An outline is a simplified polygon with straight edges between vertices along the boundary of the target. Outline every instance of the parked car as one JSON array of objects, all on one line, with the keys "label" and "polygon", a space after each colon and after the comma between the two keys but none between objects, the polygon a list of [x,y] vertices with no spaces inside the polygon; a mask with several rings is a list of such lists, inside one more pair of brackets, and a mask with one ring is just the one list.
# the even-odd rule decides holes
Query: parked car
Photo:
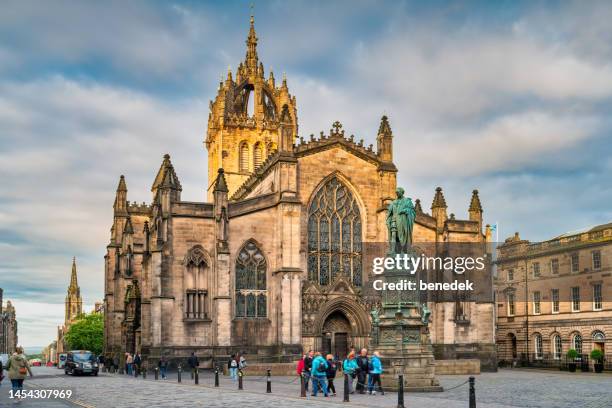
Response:
[{"label": "parked car", "polygon": [[99,368],[95,354],[93,352],[86,350],[74,350],[67,353],[66,361],[64,370],[66,375],[87,374],[97,376],[98,374]]}]

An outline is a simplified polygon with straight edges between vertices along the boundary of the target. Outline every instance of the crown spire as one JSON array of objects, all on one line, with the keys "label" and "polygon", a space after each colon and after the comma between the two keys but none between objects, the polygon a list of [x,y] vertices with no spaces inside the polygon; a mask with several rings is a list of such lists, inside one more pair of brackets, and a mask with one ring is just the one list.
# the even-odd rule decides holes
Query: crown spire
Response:
[{"label": "crown spire", "polygon": [[252,7],[251,10],[250,25],[249,34],[246,43],[247,44],[246,63],[247,67],[254,73],[257,73],[258,58],[256,49],[258,40],[254,26],[254,17]]}]

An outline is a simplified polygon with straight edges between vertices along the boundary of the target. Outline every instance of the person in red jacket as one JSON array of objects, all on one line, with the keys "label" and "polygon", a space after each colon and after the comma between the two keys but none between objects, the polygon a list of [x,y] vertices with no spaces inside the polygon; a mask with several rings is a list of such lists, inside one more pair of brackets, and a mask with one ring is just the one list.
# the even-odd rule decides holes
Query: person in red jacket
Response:
[{"label": "person in red jacket", "polygon": [[304,359],[306,356],[307,355],[303,355],[301,359],[299,360],[297,364],[296,371],[298,376],[301,376],[302,372],[304,369]]}]

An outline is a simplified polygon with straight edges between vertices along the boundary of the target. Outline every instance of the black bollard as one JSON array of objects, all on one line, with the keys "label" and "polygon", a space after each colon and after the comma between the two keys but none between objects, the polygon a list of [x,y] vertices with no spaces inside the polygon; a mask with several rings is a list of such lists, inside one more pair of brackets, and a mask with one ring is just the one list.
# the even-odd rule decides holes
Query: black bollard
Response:
[{"label": "black bollard", "polygon": [[147,370],[145,366],[143,366],[142,371],[142,378],[145,379],[146,379],[146,374]]},{"label": "black bollard", "polygon": [[214,386],[217,387],[219,387],[219,370],[218,366],[215,370]]},{"label": "black bollard", "polygon": [[398,377],[398,403],[397,408],[405,408],[404,403],[404,391],[403,376],[401,373]]},{"label": "black bollard", "polygon": [[269,369],[267,369],[267,386],[266,393],[271,393],[271,370]]},{"label": "black bollard", "polygon": [[138,367],[135,366],[133,369],[134,373],[133,373],[135,378],[139,377],[138,376]]},{"label": "black bollard", "polygon": [[196,367],[195,371],[195,375],[194,380],[196,385],[200,384],[199,383],[199,368]]},{"label": "black bollard", "polygon": [[469,408],[476,408],[476,404],[475,385],[475,379],[472,375],[470,378],[469,376]]},{"label": "black bollard", "polygon": [[157,366],[154,371],[155,376],[155,380],[158,380],[159,378],[159,370]]},{"label": "black bollard", "polygon": [[181,377],[182,371],[182,367],[179,363],[178,368],[177,375],[178,383],[181,383],[182,378]]},{"label": "black bollard", "polygon": [[302,372],[300,375],[300,397],[305,398],[306,396],[305,384],[304,375]]},{"label": "black bollard", "polygon": [[243,390],[243,374],[241,369],[239,369],[238,374],[238,388],[239,390]]},{"label": "black bollard", "polygon": [[343,402],[350,402],[349,399],[349,375],[345,373],[344,376],[344,395]]}]

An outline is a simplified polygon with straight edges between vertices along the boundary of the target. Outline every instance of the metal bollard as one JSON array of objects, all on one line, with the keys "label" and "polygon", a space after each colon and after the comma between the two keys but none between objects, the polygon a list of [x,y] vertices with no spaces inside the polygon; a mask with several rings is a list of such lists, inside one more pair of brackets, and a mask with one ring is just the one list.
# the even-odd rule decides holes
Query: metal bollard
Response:
[{"label": "metal bollard", "polygon": [[159,378],[159,371],[158,367],[155,367],[154,371],[155,379],[156,380],[160,379]]},{"label": "metal bollard", "polygon": [[398,377],[398,403],[397,408],[405,408],[404,403],[404,391],[403,376],[401,373]]},{"label": "metal bollard", "polygon": [[344,376],[344,395],[343,402],[350,402],[349,397],[349,375],[345,373]]},{"label": "metal bollard", "polygon": [[138,376],[138,367],[134,367],[133,372],[134,377],[137,378]]},{"label": "metal bollard", "polygon": [[239,369],[238,372],[238,388],[239,390],[243,390],[243,374],[241,369]]},{"label": "metal bollard", "polygon": [[305,386],[304,375],[302,372],[300,375],[300,397],[305,398],[306,396]]},{"label": "metal bollard", "polygon": [[214,386],[217,387],[219,387],[219,370],[218,366],[215,370]]},{"label": "metal bollard", "polygon": [[199,383],[199,368],[196,367],[195,372],[195,376],[194,380],[196,385],[200,384]]},{"label": "metal bollard", "polygon": [[179,363],[178,368],[177,375],[178,383],[181,383],[182,366]]},{"label": "metal bollard", "polygon": [[470,378],[469,376],[469,408],[476,408],[476,404],[475,383],[475,379],[472,375]]},{"label": "metal bollard", "polygon": [[147,368],[144,366],[143,365],[142,372],[142,378],[145,379],[146,379]]},{"label": "metal bollard", "polygon": [[269,369],[267,369],[267,386],[266,393],[271,393],[271,370]]}]

